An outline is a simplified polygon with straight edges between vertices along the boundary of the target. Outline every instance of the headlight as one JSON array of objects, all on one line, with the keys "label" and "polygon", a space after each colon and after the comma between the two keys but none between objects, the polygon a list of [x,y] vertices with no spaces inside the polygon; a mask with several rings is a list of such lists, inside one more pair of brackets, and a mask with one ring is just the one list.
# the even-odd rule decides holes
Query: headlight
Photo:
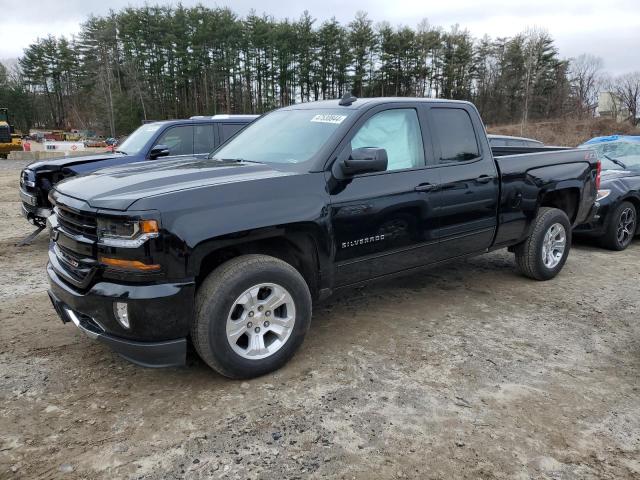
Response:
[{"label": "headlight", "polygon": [[97,223],[98,229],[98,240],[100,244],[108,246],[128,248],[136,248],[140,246],[150,239],[158,237],[159,231],[158,221],[154,220],[128,220],[104,218],[99,218]]},{"label": "headlight", "polygon": [[25,169],[21,172],[20,177],[20,185],[32,188],[35,188],[35,175],[32,170],[27,169]]},{"label": "headlight", "polygon": [[596,202],[600,201],[607,197],[611,192],[611,190],[606,189],[602,189],[597,191]]}]

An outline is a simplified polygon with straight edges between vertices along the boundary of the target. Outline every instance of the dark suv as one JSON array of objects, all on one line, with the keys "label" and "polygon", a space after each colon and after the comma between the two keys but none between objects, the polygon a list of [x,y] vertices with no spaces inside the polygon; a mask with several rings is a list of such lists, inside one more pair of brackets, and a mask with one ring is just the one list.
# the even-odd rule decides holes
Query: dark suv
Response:
[{"label": "dark suv", "polygon": [[57,158],[35,162],[26,167],[21,173],[20,182],[20,194],[23,214],[30,222],[39,227],[44,227],[47,217],[51,215],[51,205],[48,199],[49,192],[54,185],[63,179],[96,171],[103,168],[117,166],[169,156],[176,157],[205,157],[216,148],[234,135],[246,125],[255,119],[258,115],[217,115],[215,116],[198,116],[185,120],[171,120],[146,123],[133,132],[114,152],[103,152],[86,156]]}]

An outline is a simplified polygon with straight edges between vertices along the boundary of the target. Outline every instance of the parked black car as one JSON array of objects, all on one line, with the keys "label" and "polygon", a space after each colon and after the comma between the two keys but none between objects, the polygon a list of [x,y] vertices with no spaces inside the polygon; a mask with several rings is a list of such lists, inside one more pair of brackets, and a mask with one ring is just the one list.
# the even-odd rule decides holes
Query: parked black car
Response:
[{"label": "parked black car", "polygon": [[601,183],[593,210],[588,222],[578,226],[574,231],[578,234],[584,234],[597,238],[603,247],[613,250],[624,250],[629,246],[636,235],[640,233],[637,218],[640,211],[640,137],[611,136],[598,141],[585,143],[582,147],[591,149],[596,152],[602,163]]},{"label": "parked black car", "polygon": [[206,159],[186,157],[105,170],[59,183],[54,189],[48,271],[51,301],[64,322],[72,322],[90,336],[106,343],[128,359],[141,364],[159,366],[184,364],[188,336],[205,362],[224,375],[240,379],[264,374],[283,365],[301,344],[311,322],[312,299],[321,300],[338,289],[501,248],[514,252],[519,271],[539,281],[553,278],[562,269],[570,249],[572,226],[585,220],[597,191],[597,161],[592,151],[572,150],[493,158],[478,111],[468,102],[403,98],[347,99],[301,104],[274,111],[257,120]]},{"label": "parked black car", "polygon": [[53,185],[66,178],[89,173],[104,168],[122,165],[169,156],[206,156],[258,116],[252,115],[217,115],[208,117],[200,116],[185,120],[175,120],[146,123],[140,127],[112,152],[106,152],[84,156],[43,160],[30,164],[21,172],[20,183],[20,193],[23,215],[36,226],[44,226],[46,219],[51,213],[51,206],[48,199],[48,195]]}]

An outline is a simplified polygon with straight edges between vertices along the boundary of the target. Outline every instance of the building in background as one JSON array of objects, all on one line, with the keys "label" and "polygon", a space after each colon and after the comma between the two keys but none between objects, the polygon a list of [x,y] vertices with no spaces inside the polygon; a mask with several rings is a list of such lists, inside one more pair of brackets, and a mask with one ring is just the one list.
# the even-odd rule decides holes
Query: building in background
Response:
[{"label": "building in background", "polygon": [[627,120],[630,114],[628,109],[624,105],[620,98],[615,93],[608,91],[604,92],[600,92],[596,112],[599,117],[611,118],[619,122],[623,122]]}]

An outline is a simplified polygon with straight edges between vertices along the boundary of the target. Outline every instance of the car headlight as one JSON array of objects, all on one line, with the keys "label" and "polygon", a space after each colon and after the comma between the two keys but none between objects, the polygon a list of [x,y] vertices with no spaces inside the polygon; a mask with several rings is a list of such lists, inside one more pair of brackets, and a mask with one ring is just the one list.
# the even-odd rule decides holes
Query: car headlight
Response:
[{"label": "car headlight", "polygon": [[601,189],[597,191],[596,202],[598,202],[602,200],[608,196],[611,192],[611,190],[605,189]]},{"label": "car headlight", "polygon": [[156,220],[121,219],[99,218],[97,223],[98,239],[99,243],[106,246],[129,248],[136,248],[140,246],[150,239],[158,237],[159,233],[159,226]]}]

